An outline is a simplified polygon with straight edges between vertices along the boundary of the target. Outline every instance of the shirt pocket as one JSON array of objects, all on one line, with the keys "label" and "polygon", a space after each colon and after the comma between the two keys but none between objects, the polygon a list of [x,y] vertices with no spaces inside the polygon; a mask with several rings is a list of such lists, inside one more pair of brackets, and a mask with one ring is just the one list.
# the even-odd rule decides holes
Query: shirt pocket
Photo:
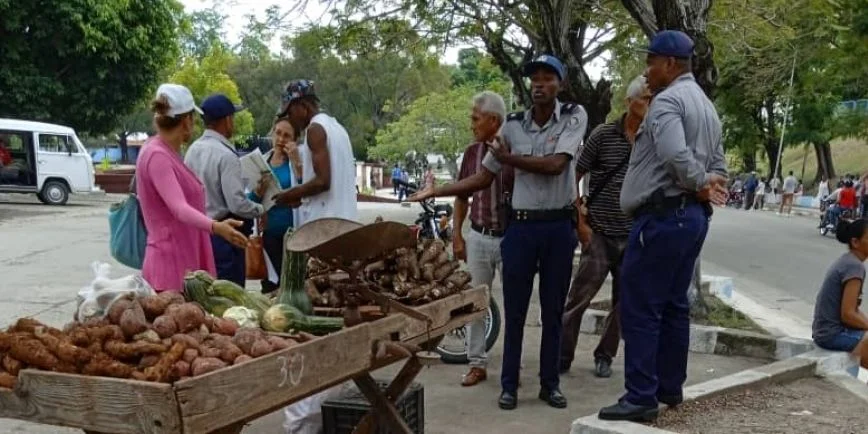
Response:
[{"label": "shirt pocket", "polygon": [[509,143],[511,148],[511,153],[522,156],[527,156],[534,155],[533,143],[530,137],[526,134],[521,134],[516,137],[511,138]]},{"label": "shirt pocket", "polygon": [[548,156],[554,154],[558,144],[561,134],[560,132],[555,133],[547,134],[542,144],[538,148],[541,156]]}]

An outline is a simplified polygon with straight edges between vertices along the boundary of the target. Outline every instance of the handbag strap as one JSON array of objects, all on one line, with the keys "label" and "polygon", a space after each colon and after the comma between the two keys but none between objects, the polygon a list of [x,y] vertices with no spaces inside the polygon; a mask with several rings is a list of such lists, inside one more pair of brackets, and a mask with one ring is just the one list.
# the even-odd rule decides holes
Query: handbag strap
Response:
[{"label": "handbag strap", "polygon": [[618,172],[629,162],[630,156],[629,152],[616,167],[608,172],[606,174],[603,181],[594,189],[585,204],[586,207],[590,207],[591,203],[595,197],[597,197],[607,184],[614,176]]}]

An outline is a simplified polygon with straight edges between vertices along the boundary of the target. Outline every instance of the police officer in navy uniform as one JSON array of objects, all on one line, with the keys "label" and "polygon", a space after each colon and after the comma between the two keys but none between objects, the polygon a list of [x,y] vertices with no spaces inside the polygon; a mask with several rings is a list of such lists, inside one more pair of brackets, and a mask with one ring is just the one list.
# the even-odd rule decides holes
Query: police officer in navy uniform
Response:
[{"label": "police officer in navy uniform", "polygon": [[625,348],[625,384],[627,391],[618,403],[600,410],[599,417],[606,420],[648,421],[657,417],[659,401],[673,407],[683,401],[682,387],[685,380],[689,339],[689,307],[687,292],[693,276],[693,270],[708,230],[712,203],[722,205],[726,199],[726,167],[721,136],[721,123],[714,106],[696,82],[691,72],[693,41],[683,32],[667,30],[655,35],[647,50],[645,75],[649,89],[655,94],[643,123],[639,128],[621,193],[621,208],[634,219],[622,265],[621,325]]},{"label": "police officer in navy uniform", "polygon": [[532,109],[508,115],[500,137],[490,143],[483,164],[484,170],[455,184],[425,189],[410,198],[418,200],[439,196],[468,196],[473,192],[489,186],[503,165],[513,166],[515,172],[514,187],[511,199],[511,217],[501,245],[505,323],[504,352],[501,379],[502,391],[499,401],[500,408],[508,410],[516,408],[524,326],[535,276],[539,272],[539,293],[543,324],[539,372],[541,388],[539,398],[556,408],[566,408],[567,402],[559,387],[559,362],[563,310],[572,272],[573,254],[578,242],[575,226],[577,188],[575,180],[575,160],[587,127],[587,115],[583,107],[556,99],[566,72],[562,62],[553,56],[543,55],[525,65],[522,72],[531,79]]}]

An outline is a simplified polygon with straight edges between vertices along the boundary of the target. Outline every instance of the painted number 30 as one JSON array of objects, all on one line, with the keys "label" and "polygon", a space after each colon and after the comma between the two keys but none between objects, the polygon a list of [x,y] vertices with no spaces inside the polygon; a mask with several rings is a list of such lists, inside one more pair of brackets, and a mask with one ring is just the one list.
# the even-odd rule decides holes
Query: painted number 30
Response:
[{"label": "painted number 30", "polygon": [[284,356],[276,358],[280,367],[280,382],[278,386],[280,388],[284,387],[287,383],[297,387],[303,377],[304,365],[304,354],[294,354],[288,357]]}]

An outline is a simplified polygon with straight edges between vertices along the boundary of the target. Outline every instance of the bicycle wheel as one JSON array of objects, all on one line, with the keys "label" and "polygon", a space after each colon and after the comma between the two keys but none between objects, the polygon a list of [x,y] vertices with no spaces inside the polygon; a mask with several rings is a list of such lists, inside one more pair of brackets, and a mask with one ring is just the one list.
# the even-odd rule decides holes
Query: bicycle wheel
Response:
[{"label": "bicycle wheel", "polygon": [[[443,362],[449,364],[465,364],[469,361],[465,346],[466,336],[465,327],[461,327],[453,330],[446,334],[436,350],[441,356]],[[497,340],[500,332],[501,322],[499,307],[492,298],[486,314],[483,318],[485,325],[485,340],[486,350],[489,350]]]}]

